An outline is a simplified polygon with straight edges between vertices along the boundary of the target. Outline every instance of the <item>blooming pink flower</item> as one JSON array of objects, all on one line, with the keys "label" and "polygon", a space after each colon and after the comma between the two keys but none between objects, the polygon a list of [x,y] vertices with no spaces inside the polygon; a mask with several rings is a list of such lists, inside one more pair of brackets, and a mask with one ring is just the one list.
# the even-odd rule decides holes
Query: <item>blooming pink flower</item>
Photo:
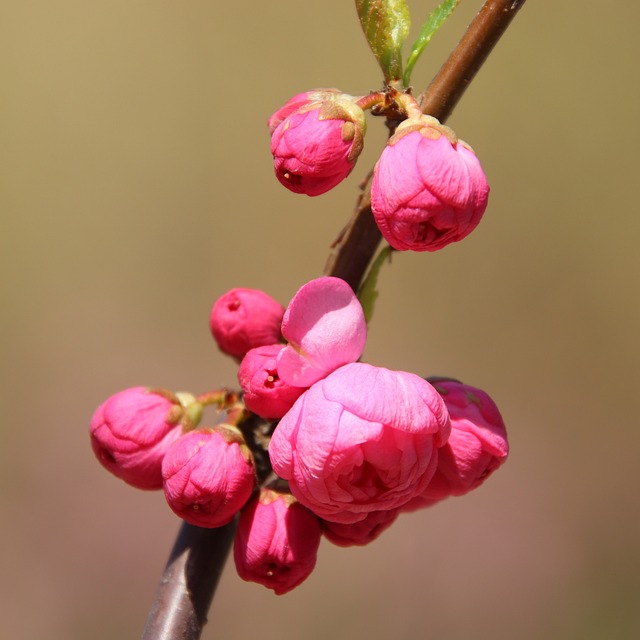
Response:
[{"label": "blooming pink flower", "polygon": [[91,445],[96,456],[103,466],[116,476],[133,486],[142,489],[158,489],[162,487],[161,464],[166,451],[173,442],[181,435],[182,429],[179,423],[180,413],[179,404],[144,387],[134,387],[119,392],[109,398],[97,408],[92,418],[90,426]]},{"label": "blooming pink flower", "polygon": [[288,480],[291,491],[298,500],[323,519],[348,524],[364,520],[370,512],[395,509],[422,493],[433,475],[437,462],[436,448],[445,444],[450,428],[448,414],[442,398],[428,382],[410,373],[396,372],[362,363],[352,363],[338,369],[315,384],[300,397],[276,427],[269,446],[269,453],[274,471],[281,477]]},{"label": "blooming pink flower", "polygon": [[372,211],[382,234],[392,247],[399,250],[436,251],[467,236],[478,224],[487,206],[489,187],[484,173],[472,149],[455,135],[452,130],[430,117],[424,116],[420,118],[410,118],[400,125],[384,150],[376,166],[371,189]]},{"label": "blooming pink flower", "polygon": [[364,113],[360,107],[342,94],[328,94],[327,99],[307,103],[288,115],[272,132],[271,148],[276,176],[283,185],[295,193],[304,193],[310,196],[317,196],[330,190],[343,180],[351,172],[362,149],[366,125]]},{"label": "blooming pink flower", "polygon": [[350,97],[336,89],[317,89],[297,94],[290,99],[271,116],[268,121],[269,132],[272,133],[283,120],[301,107],[311,103],[334,98],[340,96],[347,98]]},{"label": "blooming pink flower", "polygon": [[482,390],[451,380],[438,379],[433,382],[436,389],[443,397],[451,418],[451,433],[447,443],[439,452],[437,470],[431,482],[420,496],[402,510],[412,510],[424,506],[428,506],[449,496],[460,496],[478,487],[500,466],[506,461],[509,450],[505,425],[497,407],[490,397]]},{"label": "blooming pink flower", "polygon": [[275,344],[251,349],[242,360],[238,373],[238,379],[244,393],[243,398],[246,406],[249,410],[266,419],[272,419],[281,418],[293,405],[295,401],[304,391],[303,387],[293,386],[281,378],[277,361],[278,354],[284,349],[283,345]]},{"label": "blooming pink flower", "polygon": [[278,355],[278,370],[282,379],[293,385],[308,387],[342,365],[357,361],[363,352],[366,341],[366,323],[361,305],[350,286],[343,279],[332,277],[322,277],[311,281],[300,288],[286,309],[282,324],[282,334],[289,343]]},{"label": "blooming pink flower", "polygon": [[306,579],[315,567],[321,532],[318,518],[290,495],[263,488],[258,496],[242,509],[234,545],[234,559],[238,574],[244,580],[259,583],[273,590],[276,594],[281,595],[290,591]]},{"label": "blooming pink flower", "polygon": [[276,343],[281,339],[280,326],[285,308],[267,294],[260,290],[241,288],[237,288],[229,291],[216,300],[212,308],[210,318],[210,329],[221,351],[234,357],[241,358],[252,348]]},{"label": "blooming pink flower", "polygon": [[218,427],[214,429],[199,429],[188,433],[176,441],[168,450],[162,463],[162,473],[165,496],[170,507],[177,515],[193,525],[209,528],[219,527],[228,523],[249,499],[255,485],[255,475],[251,456],[239,433],[236,437],[230,429]]},{"label": "blooming pink flower", "polygon": [[399,514],[398,508],[384,511],[372,511],[361,521],[351,524],[345,524],[333,522],[325,520],[322,521],[324,536],[335,545],[346,547],[355,545],[360,546],[368,544],[379,537],[386,529],[390,527],[397,518]]}]

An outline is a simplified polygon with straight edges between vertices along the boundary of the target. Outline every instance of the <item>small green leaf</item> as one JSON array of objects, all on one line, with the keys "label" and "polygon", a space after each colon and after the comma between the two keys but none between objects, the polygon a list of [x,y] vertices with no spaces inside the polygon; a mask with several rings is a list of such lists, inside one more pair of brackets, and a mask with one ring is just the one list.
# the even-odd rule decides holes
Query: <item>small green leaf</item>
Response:
[{"label": "small green leaf", "polygon": [[461,0],[444,0],[431,14],[423,26],[418,37],[412,46],[407,62],[403,80],[404,87],[408,87],[410,83],[410,79],[413,68],[418,59],[431,40],[433,36],[455,9]]},{"label": "small green leaf", "polygon": [[402,76],[402,47],[409,33],[410,25],[410,15],[405,0],[356,0],[356,7],[362,28],[370,46],[382,69],[386,83],[400,80]]},{"label": "small green leaf", "polygon": [[393,250],[389,245],[381,250],[379,254],[371,265],[368,273],[358,292],[358,298],[363,308],[366,322],[368,325],[373,316],[375,303],[379,294],[377,287],[377,283],[380,270],[385,261],[391,257]]}]

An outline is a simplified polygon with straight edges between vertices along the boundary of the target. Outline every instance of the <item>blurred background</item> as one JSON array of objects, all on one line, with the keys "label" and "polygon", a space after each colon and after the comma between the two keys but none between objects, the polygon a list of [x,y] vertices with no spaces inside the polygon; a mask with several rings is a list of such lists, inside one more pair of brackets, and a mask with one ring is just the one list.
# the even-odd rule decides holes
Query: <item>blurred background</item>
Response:
[{"label": "blurred background", "polygon": [[[285,304],[302,283],[321,274],[332,241],[350,216],[361,182],[385,145],[383,122],[370,119],[364,154],[349,180],[319,199],[289,193],[273,178],[266,119],[295,92],[331,86],[358,95],[380,88],[381,75],[359,29],[353,2],[289,3],[146,0],[26,0],[3,5],[0,27],[1,293],[0,599],[2,636],[13,640],[138,638],[179,524],[159,493],[140,493],[103,471],[89,447],[88,424],[96,405],[115,391],[141,384],[200,392],[235,383],[235,365],[218,352],[208,332],[208,315],[213,299],[235,285],[264,289]],[[373,364],[429,375],[451,375],[490,392],[508,424],[512,452],[508,464],[475,493],[405,517],[368,548],[341,549],[323,541],[316,570],[303,586],[283,597],[237,578],[232,561],[226,566],[203,638],[350,639],[366,638],[619,639],[640,638],[638,367],[640,340],[638,160],[640,98],[638,84],[640,4],[627,0],[598,1],[527,2],[448,122],[477,152],[493,186],[489,208],[480,227],[465,241],[435,254],[396,255],[381,276],[381,294],[364,358]],[[418,92],[425,87],[482,3],[466,0],[436,37],[413,73]],[[414,35],[435,3],[412,2]]]}]

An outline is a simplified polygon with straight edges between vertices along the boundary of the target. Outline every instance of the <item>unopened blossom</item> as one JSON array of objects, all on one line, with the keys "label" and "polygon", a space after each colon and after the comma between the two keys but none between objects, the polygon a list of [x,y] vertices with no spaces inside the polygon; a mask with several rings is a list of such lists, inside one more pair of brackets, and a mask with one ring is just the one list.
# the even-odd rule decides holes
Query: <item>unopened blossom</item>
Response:
[{"label": "unopened blossom", "polygon": [[249,499],[255,485],[255,474],[250,452],[239,435],[224,427],[214,429],[199,429],[188,433],[175,442],[166,453],[162,466],[162,473],[165,496],[170,507],[178,516],[193,525],[209,528],[219,527],[227,524]]},{"label": "unopened blossom", "polygon": [[451,424],[451,433],[446,444],[439,452],[438,463],[435,475],[423,493],[407,506],[408,510],[430,505],[450,496],[461,496],[481,485],[493,472],[505,462],[509,451],[506,430],[501,414],[493,401],[484,391],[454,380],[434,379],[433,384],[442,397],[450,414]]},{"label": "unopened blossom", "polygon": [[281,339],[280,326],[284,312],[284,307],[264,292],[259,290],[243,288],[236,288],[229,291],[217,299],[212,308],[210,316],[210,328],[213,336],[222,352],[240,359],[252,348],[276,343]]},{"label": "unopened blossom", "polygon": [[397,250],[436,251],[467,236],[478,224],[487,206],[489,189],[485,175],[473,150],[450,129],[429,116],[409,118],[399,126],[384,150],[375,168],[371,191],[372,210],[377,224],[388,243]]},{"label": "unopened blossom", "polygon": [[267,124],[271,134],[284,119],[301,107],[313,102],[333,99],[339,96],[349,98],[348,94],[344,94],[337,89],[316,89],[304,92],[297,94],[291,98],[270,117]]},{"label": "unopened blossom", "polygon": [[293,405],[296,400],[304,392],[304,387],[292,385],[280,377],[277,357],[284,348],[282,344],[275,344],[252,349],[246,354],[241,363],[238,372],[238,380],[243,392],[244,403],[249,410],[266,419],[274,419],[281,418]]},{"label": "unopened blossom", "polygon": [[158,489],[162,487],[161,464],[168,447],[182,434],[182,427],[179,423],[182,412],[178,398],[170,399],[170,394],[159,394],[145,387],[133,387],[114,394],[98,407],[91,420],[90,431],[92,449],[102,465],[112,473],[134,487],[142,489]]},{"label": "unopened blossom", "polygon": [[311,281],[300,288],[286,309],[282,324],[282,333],[288,344],[278,355],[278,369],[281,377],[290,384],[303,387],[308,387],[341,366],[358,360],[364,349],[367,334],[366,323],[362,307],[352,289],[344,280],[334,277],[321,277]]},{"label": "unopened blossom", "polygon": [[274,170],[279,181],[292,192],[316,196],[328,191],[341,182],[351,172],[362,149],[366,124],[364,112],[353,100],[339,93],[329,95],[324,99],[307,103],[295,110],[282,120],[272,133],[271,150],[274,160]]},{"label": "unopened blossom", "polygon": [[269,446],[269,453],[274,471],[288,481],[292,493],[302,503],[323,519],[348,524],[364,520],[370,512],[396,509],[424,491],[436,469],[438,448],[446,442],[450,428],[448,413],[442,398],[428,382],[413,374],[389,370],[362,363],[351,363],[340,368],[315,384],[301,396],[276,427]]},{"label": "unopened blossom", "polygon": [[315,567],[321,535],[321,530],[318,518],[289,494],[285,494],[266,488],[262,488],[259,495],[254,498],[242,510],[239,521],[234,546],[234,559],[238,574],[244,580],[259,583],[273,590],[276,594],[281,595],[290,591],[306,579]]},{"label": "unopened blossom", "polygon": [[364,546],[376,539],[395,522],[399,514],[399,509],[393,509],[382,511],[372,511],[362,520],[358,522],[350,524],[346,524],[324,520],[322,521],[323,529],[323,535],[335,545],[344,547],[355,546]]}]

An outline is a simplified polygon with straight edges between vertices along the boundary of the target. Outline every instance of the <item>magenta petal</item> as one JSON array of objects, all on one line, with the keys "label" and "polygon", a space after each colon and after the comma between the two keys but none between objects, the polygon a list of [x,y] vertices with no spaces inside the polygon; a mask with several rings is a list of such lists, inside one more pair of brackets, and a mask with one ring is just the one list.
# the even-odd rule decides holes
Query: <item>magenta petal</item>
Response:
[{"label": "magenta petal", "polygon": [[[396,429],[412,433],[421,432],[438,434],[437,441],[438,447],[447,440],[449,433],[448,416],[445,404],[433,386],[415,374],[399,371],[393,371],[361,363],[346,366],[326,380],[323,387],[327,400],[338,402],[348,411],[357,410],[358,415],[366,420],[387,424],[393,424]],[[442,424],[448,425],[443,431]]]},{"label": "magenta petal", "polygon": [[366,323],[361,305],[350,287],[344,280],[333,277],[320,277],[301,287],[288,306],[282,324],[282,334],[290,344],[278,356],[278,373],[284,381],[295,386],[308,387],[343,365],[357,361],[363,352],[366,340]]},{"label": "magenta petal", "polygon": [[399,143],[388,145],[383,151],[375,169],[371,192],[372,202],[376,210],[387,211],[392,211],[405,204],[411,199],[424,190],[424,185],[420,174],[417,168],[416,158],[419,154],[422,137],[418,132],[406,135]]}]

